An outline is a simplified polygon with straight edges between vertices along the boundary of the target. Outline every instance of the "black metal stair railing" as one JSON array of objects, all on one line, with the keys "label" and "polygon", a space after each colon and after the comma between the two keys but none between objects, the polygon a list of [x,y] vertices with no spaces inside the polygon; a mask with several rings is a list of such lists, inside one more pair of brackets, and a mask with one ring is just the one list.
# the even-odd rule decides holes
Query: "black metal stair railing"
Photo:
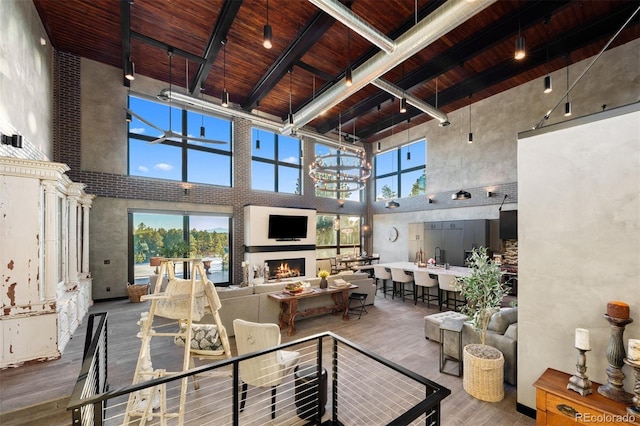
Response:
[{"label": "black metal stair railing", "polygon": [[[68,405],[74,425],[122,425],[125,417],[128,398],[131,393],[138,392],[145,395],[144,401],[149,401],[149,418],[132,417],[132,424],[161,424],[160,414],[164,414],[168,424],[179,424],[172,414],[182,409],[185,424],[198,425],[261,425],[267,423],[293,425],[319,424],[330,425],[440,425],[440,402],[450,394],[450,390],[331,332],[325,332],[280,345],[271,349],[220,361],[115,390],[107,390],[106,375],[106,314],[100,322],[104,330],[99,327],[88,350],[73,394]],[[271,420],[272,389],[249,386],[244,409],[240,411],[240,362],[279,350],[293,350],[300,353],[299,363],[276,388],[276,418]],[[183,377],[198,383],[198,390],[190,383],[185,405],[180,408],[180,390]]]}]

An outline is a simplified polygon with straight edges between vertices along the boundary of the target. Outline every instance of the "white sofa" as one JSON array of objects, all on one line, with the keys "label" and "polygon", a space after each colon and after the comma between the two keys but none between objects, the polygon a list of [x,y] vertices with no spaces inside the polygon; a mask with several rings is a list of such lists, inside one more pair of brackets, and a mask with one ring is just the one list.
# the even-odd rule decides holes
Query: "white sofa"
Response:
[{"label": "white sofa", "polygon": [[[252,285],[242,287],[234,285],[227,287],[216,287],[222,306],[219,312],[222,322],[230,336],[234,336],[233,327],[233,320],[239,318],[248,321],[263,323],[279,323],[279,315],[280,309],[279,302],[269,297],[269,293],[282,292],[287,282]],[[329,276],[327,280],[330,285],[337,278],[341,278],[359,287],[351,291],[366,294],[365,305],[374,305],[376,287],[373,279],[365,273],[351,273]],[[327,305],[331,304],[331,296],[327,294],[322,296],[300,299],[299,304],[300,310]],[[304,280],[310,283],[313,288],[319,286],[319,278]],[[152,275],[150,281],[153,287],[158,276]],[[211,321],[205,317],[202,322]]]}]

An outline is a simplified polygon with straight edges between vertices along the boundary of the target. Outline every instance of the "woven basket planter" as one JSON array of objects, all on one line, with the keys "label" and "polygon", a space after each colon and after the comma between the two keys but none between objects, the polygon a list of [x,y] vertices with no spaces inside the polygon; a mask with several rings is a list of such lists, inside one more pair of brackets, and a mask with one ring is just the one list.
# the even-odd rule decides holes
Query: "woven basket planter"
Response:
[{"label": "woven basket planter", "polygon": [[[472,396],[480,400],[490,402],[498,402],[504,399],[504,356],[499,350],[490,346],[477,344],[471,344],[464,347],[463,354],[463,389]],[[480,357],[473,354],[483,352],[493,358]]]},{"label": "woven basket planter", "polygon": [[129,284],[127,287],[128,294],[130,302],[135,303],[141,303],[140,297],[144,295],[147,295],[149,290],[150,284]]}]

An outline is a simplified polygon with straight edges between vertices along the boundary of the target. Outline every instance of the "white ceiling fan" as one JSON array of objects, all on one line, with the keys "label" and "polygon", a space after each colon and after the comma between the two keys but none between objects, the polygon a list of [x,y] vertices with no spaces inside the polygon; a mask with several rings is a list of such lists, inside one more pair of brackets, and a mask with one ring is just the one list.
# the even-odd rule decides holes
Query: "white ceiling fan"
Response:
[{"label": "white ceiling fan", "polygon": [[[169,139],[176,139],[180,140],[185,139],[190,141],[214,144],[226,144],[226,141],[220,140],[209,139],[202,137],[196,137],[175,132],[172,130],[171,119],[171,98],[169,98],[169,129],[167,130],[161,128],[145,119],[128,108],[125,108],[126,112],[139,120],[143,123],[157,130],[162,133],[160,137],[154,140],[149,142],[149,144],[155,144],[163,142]],[[168,51],[169,61],[169,86],[171,91],[172,80],[171,76],[172,64],[172,58],[173,54],[171,50]]]}]

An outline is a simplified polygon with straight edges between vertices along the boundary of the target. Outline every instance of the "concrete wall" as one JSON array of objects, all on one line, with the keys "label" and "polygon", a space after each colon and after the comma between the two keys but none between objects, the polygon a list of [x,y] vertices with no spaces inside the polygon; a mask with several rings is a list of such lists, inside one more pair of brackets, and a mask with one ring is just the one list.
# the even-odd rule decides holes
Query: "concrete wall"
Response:
[{"label": "concrete wall", "polygon": [[[591,351],[587,353],[587,374],[591,380],[606,384],[606,349],[611,333],[610,325],[603,317],[609,301],[619,300],[629,304],[631,316],[635,321],[627,326],[624,335],[625,351],[628,338],[640,338],[640,104],[636,103],[625,108],[623,112],[608,111],[545,129],[524,133],[518,143],[519,221],[519,284],[518,403],[535,408],[535,389],[531,384],[549,367],[573,374],[577,357],[574,342],[574,328],[587,328],[590,332]],[[625,388],[629,393],[633,387],[633,372],[626,364],[622,370],[625,374]]]},{"label": "concrete wall", "polygon": [[[42,160],[53,160],[53,64],[53,51],[46,33],[32,1],[1,1],[0,7],[0,133],[9,135],[17,133],[23,135],[23,149],[0,144],[0,156],[4,156]],[[41,38],[45,44],[41,45]]]}]

